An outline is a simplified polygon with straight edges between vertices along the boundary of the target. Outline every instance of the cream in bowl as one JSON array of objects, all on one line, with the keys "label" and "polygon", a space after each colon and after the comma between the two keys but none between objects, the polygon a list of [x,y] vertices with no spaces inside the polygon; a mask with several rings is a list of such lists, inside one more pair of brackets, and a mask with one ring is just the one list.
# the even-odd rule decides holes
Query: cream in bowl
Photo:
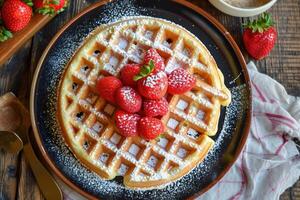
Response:
[{"label": "cream in bowl", "polygon": [[264,12],[273,6],[274,4],[277,0],[209,0],[211,4],[213,4],[216,8],[225,13],[233,16],[242,17],[248,17],[258,15]]}]

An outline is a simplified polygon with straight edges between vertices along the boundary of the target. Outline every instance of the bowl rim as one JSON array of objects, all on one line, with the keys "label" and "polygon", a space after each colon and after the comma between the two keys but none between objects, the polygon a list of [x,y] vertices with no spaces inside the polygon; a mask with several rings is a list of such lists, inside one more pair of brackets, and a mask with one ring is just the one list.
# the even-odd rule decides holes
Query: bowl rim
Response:
[{"label": "bowl rim", "polygon": [[[217,1],[231,9],[235,11],[246,12],[256,11],[265,9],[274,4],[277,0],[271,0],[268,2],[260,6],[251,8],[243,8],[234,6],[228,3],[223,0],[216,0]],[[210,0],[210,1],[214,1],[215,0]]]},{"label": "bowl rim", "polygon": [[[34,139],[36,143],[37,148],[43,157],[41,158],[49,169],[65,184],[72,189],[81,195],[89,199],[95,200],[100,199],[85,191],[70,180],[60,171],[48,154],[45,149],[40,136],[35,119],[36,119],[35,112],[35,93],[38,77],[44,61],[48,53],[57,40],[64,32],[68,27],[77,21],[81,17],[92,10],[104,5],[115,0],[104,0],[99,2],[92,4],[79,13],[62,27],[55,35],[51,40],[40,58],[36,68],[34,74],[32,81],[30,96],[30,113]],[[198,6],[190,2],[179,0],[170,0],[187,7],[193,10],[209,20],[224,36],[233,48],[235,53],[242,68],[243,73],[245,77],[246,83],[249,90],[249,111],[247,112],[246,121],[242,138],[241,139],[240,144],[236,150],[236,154],[232,160],[232,162],[225,167],[222,173],[220,173],[216,179],[210,183],[207,187],[196,193],[191,195],[188,199],[193,199],[200,196],[206,192],[211,188],[219,181],[220,181],[233,165],[239,156],[246,143],[250,130],[250,126],[252,118],[252,91],[250,83],[250,78],[249,74],[247,70],[246,63],[243,55],[237,44],[233,38],[224,26],[216,19],[214,17]]]}]

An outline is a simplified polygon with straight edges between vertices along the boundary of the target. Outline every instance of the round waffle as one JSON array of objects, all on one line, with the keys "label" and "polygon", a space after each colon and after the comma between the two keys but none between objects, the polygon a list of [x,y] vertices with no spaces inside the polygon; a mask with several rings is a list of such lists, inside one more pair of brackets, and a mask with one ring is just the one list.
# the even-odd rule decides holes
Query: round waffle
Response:
[{"label": "round waffle", "polygon": [[[61,79],[58,94],[58,120],[61,126],[63,137],[75,156],[88,168],[96,173],[104,179],[112,180],[117,176],[124,176],[124,186],[135,189],[147,189],[161,187],[185,175],[202,161],[215,143],[209,136],[215,135],[217,131],[221,105],[226,106],[231,102],[230,93],[224,84],[224,78],[206,47],[193,35],[182,27],[171,22],[162,19],[142,16],[129,18],[106,25],[102,25],[92,32],[75,54],[68,64]],[[179,66],[185,68],[197,78],[197,83],[193,90],[182,95],[175,95],[169,99],[169,112],[161,119],[167,129],[157,140],[147,141],[139,137],[130,137],[126,138],[120,135],[113,120],[113,115],[116,108],[97,95],[95,85],[104,70],[112,75],[117,76],[124,65],[128,63],[142,63],[145,51],[154,47],[164,59],[166,66],[166,72],[169,73]]]}]

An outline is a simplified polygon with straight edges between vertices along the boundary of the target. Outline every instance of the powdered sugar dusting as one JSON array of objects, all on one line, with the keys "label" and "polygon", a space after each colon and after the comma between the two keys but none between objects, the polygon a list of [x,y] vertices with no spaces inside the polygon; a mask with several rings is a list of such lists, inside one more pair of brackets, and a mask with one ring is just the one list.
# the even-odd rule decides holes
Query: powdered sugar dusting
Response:
[{"label": "powdered sugar dusting", "polygon": [[137,154],[138,154],[140,150],[139,146],[135,145],[137,144],[132,144],[130,147],[128,152],[135,156],[137,156]]},{"label": "powdered sugar dusting", "polygon": [[132,88],[128,87],[123,87],[121,91],[122,95],[123,97],[124,95],[124,99],[129,103],[134,104],[136,103],[136,98],[137,94]]},{"label": "powdered sugar dusting", "polygon": [[165,98],[163,98],[159,100],[144,100],[143,105],[143,109],[146,116],[154,117],[157,116],[161,116],[165,115],[168,111],[169,104]]},{"label": "powdered sugar dusting", "polygon": [[165,86],[165,82],[163,81],[158,81],[166,78],[166,76],[165,72],[161,71],[159,71],[159,72],[146,77],[144,81],[144,85],[150,88],[164,88]]},{"label": "powdered sugar dusting", "polygon": [[129,114],[122,112],[124,111],[118,112],[118,110],[115,116],[116,125],[121,133],[126,136],[132,136],[137,135],[137,125],[138,121],[140,118],[140,116],[136,114]]}]

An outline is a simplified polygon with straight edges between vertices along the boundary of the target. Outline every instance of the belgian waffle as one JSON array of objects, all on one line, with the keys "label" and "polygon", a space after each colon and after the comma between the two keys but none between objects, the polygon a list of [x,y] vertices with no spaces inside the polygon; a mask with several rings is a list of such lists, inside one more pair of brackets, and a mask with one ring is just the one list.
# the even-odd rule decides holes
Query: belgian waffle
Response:
[{"label": "belgian waffle", "polygon": [[[104,179],[112,180],[117,176],[124,176],[124,186],[135,189],[145,189],[161,187],[185,175],[204,159],[214,142],[209,136],[216,134],[219,118],[221,105],[225,106],[230,103],[230,93],[224,84],[223,76],[206,47],[192,34],[180,26],[162,19],[141,16],[128,18],[117,22],[101,26],[91,33],[69,62],[61,79],[58,95],[58,119],[62,129],[63,138],[74,154],[84,165]],[[137,136],[125,138],[119,134],[112,117],[116,108],[98,96],[95,87],[96,82],[104,71],[116,76],[126,63],[142,63],[145,51],[154,47],[164,59],[166,66],[166,72],[169,73],[177,67],[184,67],[196,76],[197,80],[196,86],[193,90],[182,95],[175,95],[169,98],[170,112],[163,117],[162,121],[166,127],[166,131],[157,140],[147,141]]]}]

